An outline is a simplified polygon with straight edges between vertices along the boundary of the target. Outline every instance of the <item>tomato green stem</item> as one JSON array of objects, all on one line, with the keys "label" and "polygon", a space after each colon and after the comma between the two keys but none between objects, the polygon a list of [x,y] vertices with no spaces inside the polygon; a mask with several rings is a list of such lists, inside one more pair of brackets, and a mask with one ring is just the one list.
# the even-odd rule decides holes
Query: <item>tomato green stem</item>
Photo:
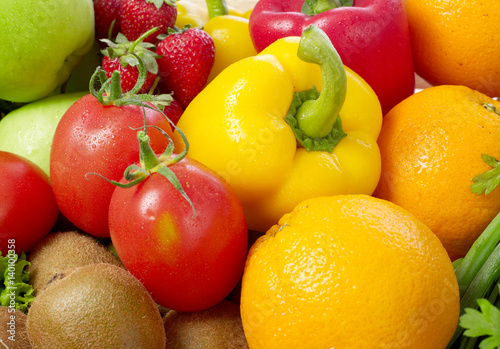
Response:
[{"label": "tomato green stem", "polygon": [[225,1],[226,0],[206,0],[209,18],[211,19],[211,18],[223,15],[228,15],[229,13],[227,5]]},{"label": "tomato green stem", "polygon": [[[173,162],[167,161],[160,161],[150,145],[149,137],[146,132],[141,130],[137,134],[137,139],[139,140],[140,156],[140,160],[142,171],[137,174],[140,176],[144,176],[144,171],[148,174],[158,173],[167,179],[175,188],[188,202],[192,208],[194,216],[195,210],[193,203],[187,195],[178,179],[172,170],[168,166]],[[180,161],[179,157],[175,157],[175,162]],[[186,151],[181,158],[183,158],[187,153]]]},{"label": "tomato green stem", "polygon": [[319,99],[306,101],[298,108],[296,116],[299,128],[306,135],[312,138],[321,138],[326,136],[330,133],[342,107],[345,99],[347,88],[347,79],[345,69],[341,59],[328,37],[322,30],[315,26],[311,25],[303,31],[299,45],[297,56],[306,62],[318,64],[321,68],[323,86]]},{"label": "tomato green stem", "polygon": [[159,160],[152,148],[150,143],[150,139],[146,132],[147,131],[137,131],[137,138],[139,141],[139,146],[140,150],[139,155],[141,167],[146,171],[149,171],[160,164]]},{"label": "tomato green stem", "polygon": [[[173,156],[173,142],[166,132],[162,132],[169,138],[169,145],[163,154],[158,157],[150,145],[150,139],[145,130],[139,130],[137,133],[137,138],[139,142],[139,151],[140,167],[134,164],[127,167],[124,173],[124,178],[129,182],[123,183],[108,179],[97,173],[88,173],[84,176],[92,175],[96,175],[102,178],[108,182],[120,188],[130,188],[140,183],[155,172],[163,176],[174,186],[190,205],[193,211],[193,217],[196,211],[192,202],[186,193],[175,174],[168,166],[173,164],[183,159],[187,154],[189,145],[185,136],[180,129],[176,128],[184,141],[184,151],[177,156]],[[146,129],[151,126],[144,125]],[[147,106],[143,105],[144,109]]]},{"label": "tomato green stem", "polygon": [[[140,167],[134,164],[127,167],[124,173],[124,178],[129,182],[123,183],[108,179],[97,173],[90,172],[85,175],[86,177],[91,174],[96,175],[117,186],[123,188],[129,188],[140,183],[153,173],[157,173],[163,175],[181,194],[186,199],[193,209],[193,216],[196,212],[192,202],[185,192],[173,171],[167,167],[183,159],[187,154],[189,148],[189,144],[185,135],[165,114],[160,107],[167,105],[172,101],[172,96],[167,94],[158,96],[150,94],[136,94],[145,78],[146,70],[142,59],[135,53],[131,52],[137,59],[139,63],[139,77],[135,87],[127,93],[123,93],[120,86],[120,75],[119,71],[114,71],[111,78],[105,80],[106,76],[102,68],[98,67],[92,76],[89,86],[90,91],[94,97],[96,97],[101,104],[108,105],[112,104],[116,106],[133,105],[139,106],[143,108],[144,118],[144,126],[140,128],[137,134],[137,138],[139,142],[139,151]],[[155,126],[150,126],[146,124],[146,119],[145,108],[150,108],[163,114],[170,124],[178,133],[181,137],[184,143],[184,149],[180,154],[174,155],[174,144],[170,136],[163,130]],[[168,138],[169,142],[167,147],[163,153],[158,157],[154,152],[150,144],[150,139],[147,133],[147,127],[154,127]],[[101,81],[101,86],[98,91],[94,85],[97,78]]]}]

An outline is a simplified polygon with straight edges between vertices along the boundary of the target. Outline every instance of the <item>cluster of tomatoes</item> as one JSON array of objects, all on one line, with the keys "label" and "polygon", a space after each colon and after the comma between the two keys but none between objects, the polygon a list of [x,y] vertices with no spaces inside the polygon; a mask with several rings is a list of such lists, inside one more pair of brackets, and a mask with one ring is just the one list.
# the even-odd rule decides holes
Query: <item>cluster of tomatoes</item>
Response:
[{"label": "cluster of tomatoes", "polygon": [[[110,239],[125,268],[142,281],[157,303],[167,308],[182,311],[194,311],[209,308],[228,296],[241,278],[247,254],[248,232],[243,208],[234,190],[216,173],[202,164],[175,152],[175,146],[172,140],[176,127],[159,108],[147,103],[124,105],[120,103],[105,103],[93,94],[88,94],[75,102],[64,114],[58,124],[53,138],[50,157],[50,177],[29,159],[6,152],[0,152],[0,186],[4,196],[0,213],[6,217],[0,228],[0,249],[7,252],[7,241],[14,239],[16,253],[27,253],[48,234],[59,229],[58,216],[83,233],[102,239]],[[140,181],[129,180],[135,175]]]}]

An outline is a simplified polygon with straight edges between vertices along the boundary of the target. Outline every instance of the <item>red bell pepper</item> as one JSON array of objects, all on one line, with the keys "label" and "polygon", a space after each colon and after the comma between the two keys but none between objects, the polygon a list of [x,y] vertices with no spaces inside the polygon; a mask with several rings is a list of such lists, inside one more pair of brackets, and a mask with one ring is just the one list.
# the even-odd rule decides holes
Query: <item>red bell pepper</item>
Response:
[{"label": "red bell pepper", "polygon": [[303,30],[312,24],[322,29],[329,37],[339,54],[344,64],[363,77],[379,97],[384,114],[388,112],[391,108],[414,92],[415,78],[406,13],[401,0],[354,0],[349,4],[336,7],[339,3],[346,3],[346,0],[261,0],[255,5],[249,20],[250,35],[257,51],[261,51],[277,39],[288,36],[300,36]]}]

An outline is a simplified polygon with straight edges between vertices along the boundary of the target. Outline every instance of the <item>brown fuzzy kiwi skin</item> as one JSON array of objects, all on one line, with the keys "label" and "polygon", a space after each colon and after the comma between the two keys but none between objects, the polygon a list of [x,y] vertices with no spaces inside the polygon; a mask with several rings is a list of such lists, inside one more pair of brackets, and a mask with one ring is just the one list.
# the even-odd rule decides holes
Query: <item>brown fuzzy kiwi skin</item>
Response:
[{"label": "brown fuzzy kiwi skin", "polygon": [[28,313],[27,322],[28,335],[32,347],[36,349],[80,349],[84,348],[119,349],[125,348],[142,349],[164,349],[166,340],[162,319],[154,301],[140,281],[124,269],[107,263],[98,263],[72,269],[56,278],[35,298]]},{"label": "brown fuzzy kiwi skin", "polygon": [[19,349],[32,349],[28,338],[26,326],[27,315],[21,311],[4,306],[0,306],[0,348]]},{"label": "brown fuzzy kiwi skin", "polygon": [[163,317],[167,341],[166,349],[218,349],[222,348],[241,349],[247,349],[248,345],[243,330],[240,314],[239,305],[224,299],[223,301],[214,306],[205,310],[190,313],[171,310]]},{"label": "brown fuzzy kiwi skin", "polygon": [[120,260],[110,252],[107,248],[94,238],[88,235],[76,231],[54,232],[44,239],[28,254],[27,259],[31,264],[28,270],[30,274],[30,283],[34,289],[34,294],[37,295],[47,284],[54,275],[73,267],[79,267],[96,263],[108,263],[122,267]]}]

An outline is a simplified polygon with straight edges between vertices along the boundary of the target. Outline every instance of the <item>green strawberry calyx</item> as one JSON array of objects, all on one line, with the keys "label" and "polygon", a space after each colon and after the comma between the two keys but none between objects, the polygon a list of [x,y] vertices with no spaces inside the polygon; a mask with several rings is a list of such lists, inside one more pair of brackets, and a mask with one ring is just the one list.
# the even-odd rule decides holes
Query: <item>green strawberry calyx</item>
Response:
[{"label": "green strawberry calyx", "polygon": [[161,57],[154,52],[155,45],[151,43],[142,41],[147,37],[157,31],[159,27],[155,27],[142,34],[139,38],[131,42],[122,33],[118,33],[114,42],[108,39],[99,39],[109,46],[101,51],[103,54],[111,59],[119,58],[119,62],[124,68],[129,65],[135,67],[139,66],[138,56],[141,59],[145,67],[146,71],[156,74],[158,73],[158,69],[157,58]]},{"label": "green strawberry calyx", "polygon": [[167,94],[153,95],[152,90],[146,94],[138,94],[144,83],[147,76],[147,72],[143,61],[140,56],[135,53],[131,53],[137,60],[139,74],[135,86],[129,91],[124,93],[121,87],[121,75],[119,70],[114,70],[110,78],[107,77],[106,72],[101,66],[97,67],[90,80],[89,87],[90,93],[103,105],[113,105],[117,106],[132,105],[147,107],[151,104],[157,109],[163,110],[164,107],[169,105],[173,99],[171,94]]},{"label": "green strawberry calyx", "polygon": [[[140,167],[135,164],[128,166],[124,173],[124,178],[129,182],[123,183],[108,179],[97,173],[91,172],[85,174],[86,178],[90,175],[96,175],[107,181],[119,187],[126,188],[137,185],[153,173],[159,173],[169,180],[187,201],[192,206],[194,216],[195,210],[192,202],[185,192],[176,176],[168,167],[168,166],[178,162],[188,155],[189,143],[185,135],[167,115],[163,112],[163,108],[169,105],[173,99],[170,94],[152,95],[154,94],[137,94],[144,82],[147,73],[141,58],[136,55],[138,61],[139,77],[133,89],[124,93],[121,88],[120,77],[120,72],[116,69],[108,79],[106,73],[102,67],[98,67],[92,76],[89,86],[91,94],[98,99],[101,104],[118,106],[133,105],[151,109],[160,112],[169,122],[172,127],[180,136],[184,145],[183,151],[178,154],[174,153],[174,143],[170,136],[163,130],[154,125],[147,125],[145,115],[144,118],[144,126],[135,130],[138,130],[137,137],[140,149]],[[162,155],[157,157],[150,145],[146,129],[151,127],[159,130],[168,140],[168,146]]]},{"label": "green strawberry calyx", "polygon": [[168,4],[166,5],[171,6],[175,7],[176,5],[176,1],[178,0],[146,0],[147,3],[151,3],[154,4],[157,9],[160,9],[163,4]]}]

